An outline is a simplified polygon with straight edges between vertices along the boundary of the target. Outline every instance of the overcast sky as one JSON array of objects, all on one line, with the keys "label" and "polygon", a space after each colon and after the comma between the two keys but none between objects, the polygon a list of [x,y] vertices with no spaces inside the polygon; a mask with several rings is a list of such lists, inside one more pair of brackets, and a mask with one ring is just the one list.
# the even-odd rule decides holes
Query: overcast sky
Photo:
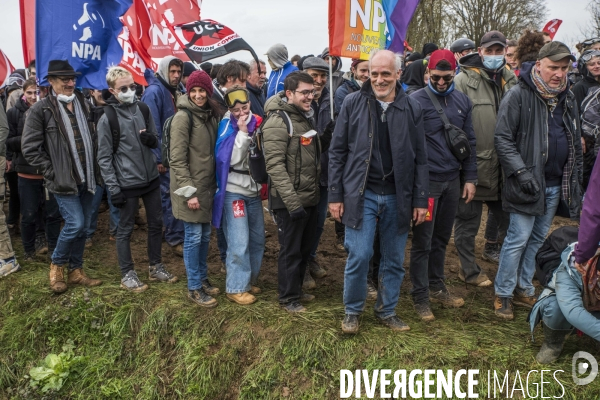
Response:
[{"label": "overcast sky", "polygon": [[[291,56],[297,53],[301,55],[318,54],[328,45],[328,36],[327,15],[328,1],[324,0],[202,0],[202,17],[212,19],[227,25],[242,36],[254,49],[260,58],[271,45],[278,42],[286,44]],[[563,23],[554,39],[567,42],[570,46],[574,45],[576,40],[581,38],[580,28],[589,22],[589,13],[585,8],[590,0],[547,0],[548,20],[555,18],[563,19]],[[22,67],[23,62],[20,29],[19,0],[0,0],[2,4],[2,22],[0,26],[0,47],[7,55],[15,67]],[[236,53],[236,58],[250,60],[248,53]]]}]

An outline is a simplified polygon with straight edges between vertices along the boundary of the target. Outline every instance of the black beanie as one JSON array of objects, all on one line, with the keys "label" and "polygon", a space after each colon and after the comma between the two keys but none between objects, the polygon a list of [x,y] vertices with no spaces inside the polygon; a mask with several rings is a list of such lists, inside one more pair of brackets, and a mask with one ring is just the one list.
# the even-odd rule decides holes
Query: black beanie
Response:
[{"label": "black beanie", "polygon": [[423,48],[422,55],[424,57],[438,49],[438,47],[436,44],[432,43],[426,43]]},{"label": "black beanie", "polygon": [[183,67],[183,72],[182,76],[187,76],[191,75],[191,73],[197,70],[193,63],[189,62],[184,62]]}]

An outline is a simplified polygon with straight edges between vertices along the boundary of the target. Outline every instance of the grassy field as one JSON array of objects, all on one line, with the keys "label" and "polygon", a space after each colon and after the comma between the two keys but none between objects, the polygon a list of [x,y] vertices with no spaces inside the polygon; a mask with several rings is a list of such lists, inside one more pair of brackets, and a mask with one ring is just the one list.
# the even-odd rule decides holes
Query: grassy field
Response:
[{"label": "grassy field", "polygon": [[[509,372],[511,390],[517,369],[524,381],[528,370],[541,370],[534,358],[543,338],[539,327],[533,342],[525,321],[527,310],[517,308],[515,322],[499,322],[491,313],[491,288],[467,289],[454,277],[449,277],[448,286],[464,292],[466,303],[462,309],[432,308],[438,320],[429,324],[420,323],[414,312],[407,288],[403,288],[397,312],[412,328],[410,332],[397,334],[378,324],[373,316],[371,303],[361,318],[361,333],[350,337],[342,335],[340,325],[343,313],[341,280],[315,290],[316,300],[308,305],[309,313],[292,317],[277,307],[274,277],[261,281],[263,291],[255,305],[243,307],[232,304],[221,294],[218,307],[209,311],[193,305],[187,300],[185,278],[172,285],[153,284],[145,293],[134,295],[119,289],[119,272],[113,260],[114,243],[104,239],[86,251],[86,269],[89,275],[103,279],[105,284],[94,289],[71,288],[63,295],[52,295],[48,287],[48,262],[23,263],[23,270],[0,280],[0,399],[15,399],[308,399],[332,399],[340,397],[340,369],[407,369],[479,369],[479,398],[488,398],[487,371]],[[597,354],[591,339],[571,336],[559,361],[545,369],[565,371],[557,375],[564,387],[564,399],[600,399],[600,377],[588,386],[575,386],[571,377],[571,356],[580,349]],[[70,340],[73,344],[73,357],[81,356],[69,368],[61,390],[44,393],[30,386],[29,369],[40,366],[48,354],[59,354]],[[561,396],[561,387],[547,374],[544,396]],[[216,273],[219,264],[212,263],[212,282],[224,290],[224,275]],[[274,274],[274,260],[269,256],[264,274]],[[147,278],[147,269],[138,268],[142,280]],[[517,390],[511,398],[529,398]],[[491,398],[506,398],[506,388],[502,395],[498,392]],[[536,386],[530,382],[530,393],[533,398]],[[539,386],[539,374],[532,376]]]}]

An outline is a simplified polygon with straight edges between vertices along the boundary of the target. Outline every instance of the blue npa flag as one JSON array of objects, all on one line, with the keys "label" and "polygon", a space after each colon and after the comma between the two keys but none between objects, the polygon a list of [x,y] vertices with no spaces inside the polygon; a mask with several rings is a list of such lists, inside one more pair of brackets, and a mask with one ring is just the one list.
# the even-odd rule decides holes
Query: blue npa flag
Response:
[{"label": "blue npa flag", "polygon": [[40,85],[49,85],[45,78],[49,61],[59,59],[68,61],[76,71],[82,74],[77,80],[76,86],[84,88],[97,89],[108,88],[105,78],[108,67],[120,64],[123,54],[123,50],[117,39],[122,30],[123,26],[119,19],[131,6],[133,0],[36,0],[36,59],[37,75]]}]

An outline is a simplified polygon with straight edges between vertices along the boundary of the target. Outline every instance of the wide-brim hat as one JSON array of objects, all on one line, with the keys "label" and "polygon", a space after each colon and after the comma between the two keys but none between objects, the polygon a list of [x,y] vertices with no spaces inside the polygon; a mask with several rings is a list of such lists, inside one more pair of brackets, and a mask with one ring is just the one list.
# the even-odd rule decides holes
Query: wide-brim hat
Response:
[{"label": "wide-brim hat", "polygon": [[72,66],[71,66],[67,60],[50,60],[48,67],[47,75],[43,78],[46,79],[51,76],[80,76],[81,74],[80,72],[76,72]]}]

